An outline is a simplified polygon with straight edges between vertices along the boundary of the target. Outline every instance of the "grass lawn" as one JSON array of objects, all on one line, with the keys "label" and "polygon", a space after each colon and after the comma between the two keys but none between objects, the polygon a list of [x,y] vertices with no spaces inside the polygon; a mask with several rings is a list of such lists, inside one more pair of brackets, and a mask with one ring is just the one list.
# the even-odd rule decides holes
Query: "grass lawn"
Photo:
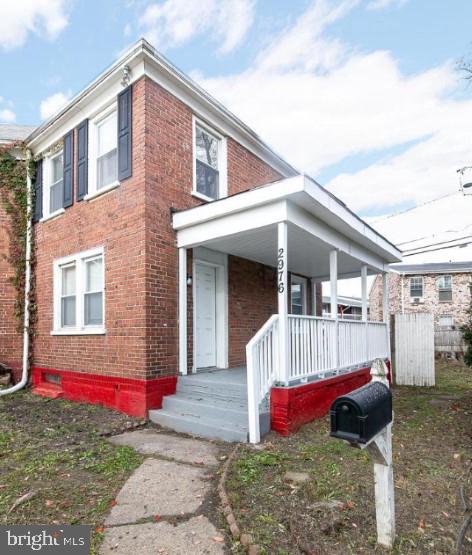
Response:
[{"label": "grass lawn", "polygon": [[[116,494],[134,469],[139,465],[142,459],[133,449],[126,447],[116,447],[107,442],[104,433],[118,432],[139,422],[130,417],[101,407],[40,398],[28,392],[20,392],[0,399],[0,524],[89,524],[93,526],[92,553],[96,553],[101,539],[100,526]],[[31,498],[11,510],[16,501],[25,494],[32,494]]]},{"label": "grass lawn", "polygon": [[[385,553],[376,543],[375,510],[373,490],[373,468],[367,453],[352,448],[344,442],[329,438],[328,418],[304,426],[298,433],[286,438],[273,434],[267,437],[262,449],[242,448],[231,469],[227,487],[236,515],[244,530],[250,532],[268,555],[295,554],[332,555]],[[397,522],[397,539],[394,554],[453,554],[457,534],[463,518],[463,511],[458,501],[459,488],[472,458],[472,370],[460,364],[440,362],[437,366],[437,388],[394,387],[394,468]],[[302,484],[289,483],[283,478],[287,470],[309,473],[309,480]],[[235,544],[233,551],[238,554],[241,549]],[[472,553],[470,545],[464,553]]]}]

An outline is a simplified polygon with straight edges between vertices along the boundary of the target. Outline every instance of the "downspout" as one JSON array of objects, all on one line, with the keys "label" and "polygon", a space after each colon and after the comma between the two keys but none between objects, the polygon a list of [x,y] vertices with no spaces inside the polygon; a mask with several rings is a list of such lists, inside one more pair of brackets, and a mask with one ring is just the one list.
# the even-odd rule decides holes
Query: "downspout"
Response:
[{"label": "downspout", "polygon": [[404,274],[402,274],[400,275],[401,287],[401,313],[404,314]]},{"label": "downspout", "polygon": [[20,382],[13,386],[7,389],[0,390],[0,397],[17,391],[23,388],[28,381],[29,341],[30,313],[31,265],[32,222],[32,189],[31,176],[29,166],[31,158],[31,152],[28,148],[26,155],[27,163],[26,179],[27,195],[27,212],[26,235],[25,279],[25,288],[23,334],[23,347],[22,376]]}]

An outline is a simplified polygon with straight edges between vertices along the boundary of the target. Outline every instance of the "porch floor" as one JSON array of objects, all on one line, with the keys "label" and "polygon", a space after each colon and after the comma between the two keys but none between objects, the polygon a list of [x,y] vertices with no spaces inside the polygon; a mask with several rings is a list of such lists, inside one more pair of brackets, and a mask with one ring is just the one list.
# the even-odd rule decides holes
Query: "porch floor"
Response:
[{"label": "porch floor", "polygon": [[182,375],[178,377],[176,394],[164,397],[162,409],[150,411],[149,416],[152,421],[173,430],[201,437],[229,441],[248,442],[247,376],[246,367],[242,367],[227,369],[203,369],[194,374]]}]

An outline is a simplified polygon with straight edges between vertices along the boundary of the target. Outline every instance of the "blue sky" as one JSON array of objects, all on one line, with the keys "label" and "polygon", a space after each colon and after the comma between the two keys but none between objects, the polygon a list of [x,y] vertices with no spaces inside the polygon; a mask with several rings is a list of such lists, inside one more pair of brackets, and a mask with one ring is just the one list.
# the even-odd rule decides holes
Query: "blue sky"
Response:
[{"label": "blue sky", "polygon": [[259,132],[274,148],[299,168],[314,176],[365,217],[385,214],[423,202],[457,188],[455,169],[472,163],[469,130],[472,120],[471,91],[453,68],[456,60],[471,53],[472,2],[465,0],[438,1],[418,0],[139,0],[74,0],[18,0],[0,4],[0,59],[3,77],[0,83],[0,120],[36,125],[99,74],[125,47],[143,35]]}]

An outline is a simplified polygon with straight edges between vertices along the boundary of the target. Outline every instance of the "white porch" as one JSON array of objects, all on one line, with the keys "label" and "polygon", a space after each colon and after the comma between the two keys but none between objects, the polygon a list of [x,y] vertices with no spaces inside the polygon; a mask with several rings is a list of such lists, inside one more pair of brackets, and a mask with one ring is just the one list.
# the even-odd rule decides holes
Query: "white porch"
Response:
[{"label": "white porch", "polygon": [[[383,273],[384,279],[384,302],[387,303],[387,274],[389,264],[400,260],[400,252],[325,190],[306,176],[297,176],[174,214],[173,219],[179,251],[179,368],[182,375],[187,373],[188,338],[187,333],[187,250],[202,247],[220,255],[232,255],[277,268],[277,279],[274,285],[278,310],[247,344],[247,405],[250,441],[259,442],[259,407],[275,383],[286,386],[320,379],[364,367],[374,359],[389,357],[388,322],[368,322],[367,317],[367,275]],[[331,318],[289,314],[289,272],[318,281],[331,281]],[[337,279],[356,276],[362,277],[362,321],[338,321]],[[223,273],[219,276],[223,287],[215,304],[217,312],[224,309],[224,280],[228,278]],[[226,322],[226,329],[219,328],[221,344],[228,349],[228,331]],[[228,356],[219,352],[218,367],[228,367]]]}]

